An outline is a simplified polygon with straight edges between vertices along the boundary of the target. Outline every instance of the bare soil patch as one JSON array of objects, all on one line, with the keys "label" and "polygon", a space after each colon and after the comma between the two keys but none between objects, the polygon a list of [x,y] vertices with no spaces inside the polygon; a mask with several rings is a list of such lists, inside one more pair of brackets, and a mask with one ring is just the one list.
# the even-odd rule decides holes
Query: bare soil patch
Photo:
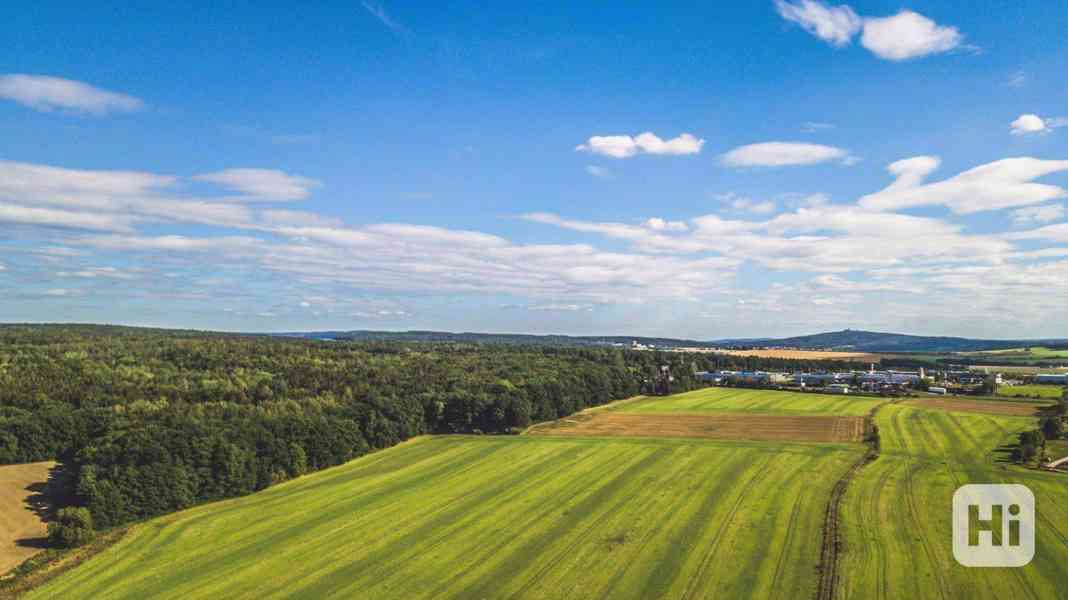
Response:
[{"label": "bare soil patch", "polygon": [[529,435],[582,436],[685,437],[715,439],[826,442],[847,442],[862,441],[864,432],[864,417],[814,415],[810,416],[756,415],[744,414],[638,414],[599,412],[590,414],[582,414],[532,428]]},{"label": "bare soil patch", "polygon": [[44,493],[53,461],[27,464],[0,466],[0,575],[4,574],[34,554],[44,549],[47,531],[44,519],[49,509],[45,500]]},{"label": "bare soil patch", "polygon": [[952,398],[925,398],[904,401],[902,404],[915,407],[937,409],[956,412],[969,412],[1011,416],[1038,416],[1048,405],[1008,401],[988,401]]}]

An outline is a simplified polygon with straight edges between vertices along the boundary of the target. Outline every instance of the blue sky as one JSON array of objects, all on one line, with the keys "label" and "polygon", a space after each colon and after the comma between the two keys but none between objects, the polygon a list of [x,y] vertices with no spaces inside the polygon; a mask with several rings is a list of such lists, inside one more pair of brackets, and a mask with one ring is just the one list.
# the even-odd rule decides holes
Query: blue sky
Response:
[{"label": "blue sky", "polygon": [[487,7],[480,3],[336,2],[307,8],[272,2],[239,8],[131,8],[124,2],[75,9],[63,2],[0,11],[0,320],[107,322],[251,331],[367,328],[663,335],[698,338],[792,334],[847,327],[990,337],[1068,336],[1068,227],[1064,209],[1068,176],[1068,59],[1062,34],[1068,8],[1041,2],[827,3],[771,0],[740,3],[544,3]]}]

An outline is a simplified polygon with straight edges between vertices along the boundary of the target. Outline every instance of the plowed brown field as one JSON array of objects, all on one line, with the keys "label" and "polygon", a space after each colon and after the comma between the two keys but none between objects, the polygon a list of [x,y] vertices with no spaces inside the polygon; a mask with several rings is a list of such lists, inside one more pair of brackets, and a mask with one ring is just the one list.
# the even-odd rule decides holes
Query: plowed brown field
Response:
[{"label": "plowed brown field", "polygon": [[1037,416],[1046,405],[1022,402],[1002,401],[989,401],[949,398],[910,399],[901,404],[914,407],[944,410],[954,412],[982,413],[995,415],[1018,416]]}]

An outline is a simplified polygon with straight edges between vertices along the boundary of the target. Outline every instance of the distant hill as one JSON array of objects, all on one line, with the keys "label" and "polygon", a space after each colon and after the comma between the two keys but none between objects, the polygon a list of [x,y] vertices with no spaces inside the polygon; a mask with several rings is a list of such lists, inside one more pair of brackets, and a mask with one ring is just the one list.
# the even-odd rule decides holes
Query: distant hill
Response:
[{"label": "distant hill", "polygon": [[950,337],[922,336],[847,329],[840,331],[784,338],[727,339],[704,341],[685,339],[632,336],[577,336],[424,331],[391,332],[387,331],[337,331],[290,333],[278,335],[317,339],[360,341],[387,341],[577,345],[603,345],[636,343],[663,348],[694,347],[728,347],[733,348],[774,347],[874,352],[963,352],[1001,349],[1040,345],[1064,345],[1068,340],[987,340]]},{"label": "distant hill", "polygon": [[936,336],[922,336],[846,329],[846,330],[785,338],[771,339],[750,339],[720,340],[713,343],[717,345],[749,347],[757,346],[877,352],[964,352],[1013,348],[1038,345],[1056,345],[1065,343],[1065,340],[989,340]]}]

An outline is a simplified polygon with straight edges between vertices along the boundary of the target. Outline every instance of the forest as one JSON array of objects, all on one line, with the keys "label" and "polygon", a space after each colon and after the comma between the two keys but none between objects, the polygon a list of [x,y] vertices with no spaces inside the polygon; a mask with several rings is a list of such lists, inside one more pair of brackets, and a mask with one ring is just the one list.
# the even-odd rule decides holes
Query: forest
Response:
[{"label": "forest", "polygon": [[536,345],[320,341],[277,337],[84,325],[0,325],[0,465],[55,459],[63,464],[71,504],[87,508],[96,527],[105,528],[217,499],[243,495],[303,474],[336,465],[425,433],[507,434],[593,406],[647,392],[658,365],[670,365],[673,393],[697,388],[694,371],[710,369],[814,369],[846,367],[842,363],[633,351],[619,348]]}]

